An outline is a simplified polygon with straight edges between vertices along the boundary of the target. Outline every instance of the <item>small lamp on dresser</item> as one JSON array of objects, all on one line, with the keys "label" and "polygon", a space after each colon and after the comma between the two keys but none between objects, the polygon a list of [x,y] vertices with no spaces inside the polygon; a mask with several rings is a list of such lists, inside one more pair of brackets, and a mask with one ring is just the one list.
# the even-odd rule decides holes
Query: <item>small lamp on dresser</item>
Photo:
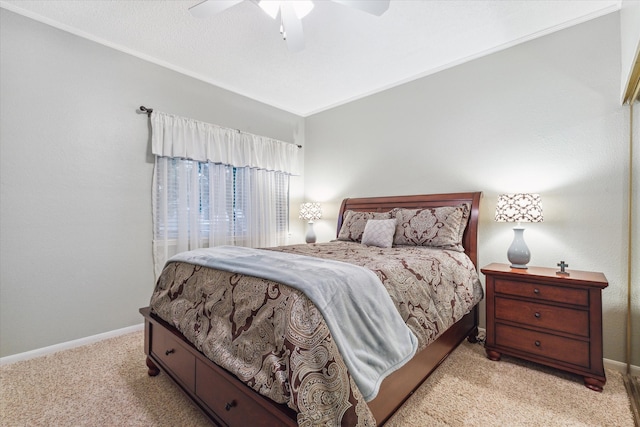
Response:
[{"label": "small lamp on dresser", "polygon": [[313,227],[313,221],[316,220],[321,219],[322,213],[320,203],[314,202],[309,202],[301,204],[299,218],[303,219],[308,221],[307,230],[305,239],[306,243],[316,243],[316,236]]},{"label": "small lamp on dresser", "polygon": [[527,264],[530,260],[530,253],[523,237],[524,227],[521,226],[521,222],[543,222],[542,206],[540,194],[520,193],[516,194],[503,194],[499,195],[495,215],[495,221],[500,222],[514,222],[518,224],[513,228],[514,232],[514,239],[508,250],[507,255],[508,259],[511,263],[511,268],[527,269]]}]

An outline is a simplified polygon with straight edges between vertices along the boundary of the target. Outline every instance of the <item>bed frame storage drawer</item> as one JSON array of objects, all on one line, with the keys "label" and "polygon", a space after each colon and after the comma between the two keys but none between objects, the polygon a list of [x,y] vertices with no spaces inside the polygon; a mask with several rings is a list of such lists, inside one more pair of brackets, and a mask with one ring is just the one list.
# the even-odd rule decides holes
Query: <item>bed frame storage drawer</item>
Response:
[{"label": "bed frame storage drawer", "polygon": [[238,387],[213,371],[202,360],[196,360],[196,396],[200,399],[227,424],[231,426],[242,426],[269,427],[274,425],[273,415],[248,395],[246,391]]},{"label": "bed frame storage drawer", "polygon": [[165,329],[154,327],[151,343],[151,352],[155,359],[159,361],[166,369],[170,371],[177,380],[181,382],[184,387],[191,391],[195,391],[195,357],[185,344],[178,338]]}]

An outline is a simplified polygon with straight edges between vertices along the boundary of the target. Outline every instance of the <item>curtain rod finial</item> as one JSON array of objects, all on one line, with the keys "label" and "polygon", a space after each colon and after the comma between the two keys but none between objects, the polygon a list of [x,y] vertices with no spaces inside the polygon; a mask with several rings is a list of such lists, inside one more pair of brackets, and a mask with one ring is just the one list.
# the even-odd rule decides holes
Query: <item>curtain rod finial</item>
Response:
[{"label": "curtain rod finial", "polygon": [[150,117],[152,112],[153,112],[153,108],[149,108],[142,106],[140,106],[139,109],[142,112],[147,113],[148,117]]}]

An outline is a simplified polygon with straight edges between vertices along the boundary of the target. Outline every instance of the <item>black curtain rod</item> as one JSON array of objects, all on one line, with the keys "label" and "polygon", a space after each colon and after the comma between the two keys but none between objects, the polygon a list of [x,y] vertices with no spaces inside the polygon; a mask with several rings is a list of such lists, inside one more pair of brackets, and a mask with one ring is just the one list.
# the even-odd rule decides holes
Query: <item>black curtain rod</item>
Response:
[{"label": "black curtain rod", "polygon": [[150,117],[152,112],[153,112],[153,108],[147,108],[143,106],[140,106],[139,109],[141,111],[147,113],[148,117]]},{"label": "black curtain rod", "polygon": [[[140,106],[139,109],[140,111],[146,113],[150,118],[152,111],[153,113],[153,108],[148,108],[144,106]],[[238,133],[243,133],[241,130],[237,129],[236,129]],[[299,148],[302,148],[302,145],[297,144],[298,149]]]}]

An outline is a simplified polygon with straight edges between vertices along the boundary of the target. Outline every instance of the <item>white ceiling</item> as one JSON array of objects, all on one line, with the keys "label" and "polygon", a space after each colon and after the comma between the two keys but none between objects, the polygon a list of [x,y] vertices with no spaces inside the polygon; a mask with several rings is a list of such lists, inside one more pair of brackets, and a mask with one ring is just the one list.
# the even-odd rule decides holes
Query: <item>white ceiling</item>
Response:
[{"label": "white ceiling", "polygon": [[59,0],[53,1],[1,0],[0,7],[16,12],[276,107],[303,117],[558,30],[620,9],[620,0],[447,1],[392,0],[388,12],[378,17],[327,0],[315,1],[315,9],[302,20],[306,45],[302,52],[290,53],[279,33],[279,22],[270,18],[254,2],[246,1],[208,19],[193,18],[187,9],[201,0],[162,1],[114,0]]}]

